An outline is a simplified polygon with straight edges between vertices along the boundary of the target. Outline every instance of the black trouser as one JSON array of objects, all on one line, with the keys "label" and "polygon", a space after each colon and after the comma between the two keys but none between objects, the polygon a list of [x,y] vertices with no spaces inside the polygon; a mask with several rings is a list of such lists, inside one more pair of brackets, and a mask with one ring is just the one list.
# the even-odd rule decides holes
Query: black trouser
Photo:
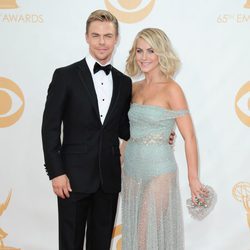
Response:
[{"label": "black trouser", "polygon": [[62,199],[58,197],[59,225],[59,250],[83,250],[84,239],[86,223],[87,221],[86,244],[86,250],[110,250],[110,245],[116,212],[118,197],[118,193],[105,193],[100,189],[95,193],[91,194],[79,193],[70,193],[70,198]]}]

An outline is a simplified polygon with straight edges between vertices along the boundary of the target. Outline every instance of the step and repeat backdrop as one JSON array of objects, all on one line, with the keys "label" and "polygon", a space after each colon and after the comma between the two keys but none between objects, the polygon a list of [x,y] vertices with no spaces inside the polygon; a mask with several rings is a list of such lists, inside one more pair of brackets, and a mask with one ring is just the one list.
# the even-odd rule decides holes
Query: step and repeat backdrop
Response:
[{"label": "step and repeat backdrop", "polygon": [[[196,221],[191,218],[185,206],[185,200],[190,197],[182,137],[177,133],[175,152],[179,167],[180,183],[182,196],[185,231],[185,244],[187,250],[250,250],[250,123],[250,0],[213,0],[207,1],[191,0],[187,1],[181,0],[94,0],[90,1],[78,0],[71,1],[63,0],[0,0],[0,250],[14,249],[31,250],[57,250],[57,203],[43,165],[43,158],[40,133],[42,115],[47,91],[54,69],[82,59],[89,51],[85,41],[85,22],[89,14],[96,9],[108,9],[120,20],[120,40],[114,55],[113,63],[119,70],[124,71],[125,61],[136,33],[146,27],[157,27],[163,29],[169,37],[182,62],[182,67],[176,78],[186,95],[194,122],[199,145],[200,175],[202,181],[215,189],[218,197],[217,205],[211,214],[202,221]],[[119,205],[112,246],[112,250],[121,250],[121,210]]]}]

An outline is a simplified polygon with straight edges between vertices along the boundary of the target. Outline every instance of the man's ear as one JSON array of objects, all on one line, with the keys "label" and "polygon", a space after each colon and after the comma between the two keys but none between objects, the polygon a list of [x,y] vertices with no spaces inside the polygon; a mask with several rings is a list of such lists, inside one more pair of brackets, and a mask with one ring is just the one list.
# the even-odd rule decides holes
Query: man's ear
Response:
[{"label": "man's ear", "polygon": [[116,46],[118,46],[120,42],[120,35],[118,35],[120,34],[116,35]]},{"label": "man's ear", "polygon": [[88,44],[89,42],[88,35],[89,34],[85,33],[85,39]]}]

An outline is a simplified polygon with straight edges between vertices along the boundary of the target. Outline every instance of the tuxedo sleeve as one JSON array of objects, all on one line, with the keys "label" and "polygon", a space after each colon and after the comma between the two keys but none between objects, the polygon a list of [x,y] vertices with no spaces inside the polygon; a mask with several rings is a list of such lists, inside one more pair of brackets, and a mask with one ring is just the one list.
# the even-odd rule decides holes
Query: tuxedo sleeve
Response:
[{"label": "tuxedo sleeve", "polygon": [[128,113],[130,107],[132,92],[132,84],[131,79],[129,79],[127,91],[127,97],[125,105],[122,116],[120,121],[119,130],[119,138],[120,138],[127,141],[130,137],[130,126],[129,122]]},{"label": "tuxedo sleeve", "polygon": [[60,175],[65,174],[63,167],[60,151],[61,149],[61,142],[60,138],[61,134],[61,129],[63,113],[66,100],[67,89],[66,88],[66,83],[63,77],[61,72],[57,69],[54,73],[53,77],[48,89],[47,98],[44,112],[43,116],[42,129],[42,138],[44,155],[45,163],[45,168],[50,179],[52,179]]}]

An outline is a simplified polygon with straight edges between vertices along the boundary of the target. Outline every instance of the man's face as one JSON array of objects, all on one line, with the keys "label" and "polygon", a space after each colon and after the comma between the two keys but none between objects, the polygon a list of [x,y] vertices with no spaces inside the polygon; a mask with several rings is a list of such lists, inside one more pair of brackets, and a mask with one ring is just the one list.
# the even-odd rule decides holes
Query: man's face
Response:
[{"label": "man's face", "polygon": [[86,40],[89,45],[89,51],[92,56],[99,62],[102,64],[106,63],[111,59],[114,48],[117,42],[117,36],[115,28],[113,22],[108,22],[94,21],[90,23],[89,27],[88,32],[86,35]]}]

